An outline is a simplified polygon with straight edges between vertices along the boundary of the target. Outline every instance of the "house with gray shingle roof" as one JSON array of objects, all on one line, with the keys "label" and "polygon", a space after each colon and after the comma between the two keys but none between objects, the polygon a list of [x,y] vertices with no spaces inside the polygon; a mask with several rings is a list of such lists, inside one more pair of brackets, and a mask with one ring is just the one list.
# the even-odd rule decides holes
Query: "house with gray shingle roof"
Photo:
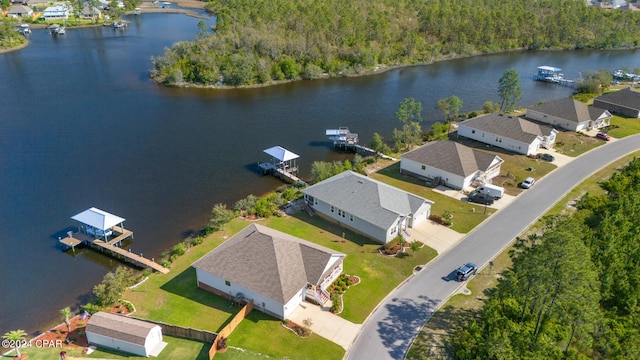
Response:
[{"label": "house with gray shingle roof", "polygon": [[25,5],[21,4],[12,4],[7,13],[7,16],[18,18],[25,17],[32,17],[34,13],[33,14],[33,10],[29,7]]},{"label": "house with gray shingle roof", "polygon": [[316,244],[258,224],[251,224],[191,265],[196,269],[198,287],[230,299],[247,301],[253,300],[255,308],[284,321],[306,298],[321,304],[329,300],[329,294],[325,291],[343,271],[343,261],[346,255]]},{"label": "house with gray shingle roof", "polygon": [[342,225],[382,243],[388,243],[399,235],[411,237],[408,229],[429,218],[432,201],[420,197],[370,178],[351,171],[346,171],[302,190],[306,203],[317,213],[331,221],[336,222]]},{"label": "house with gray shingle roof", "polygon": [[620,114],[627,117],[640,118],[640,91],[639,91],[631,87],[629,87],[621,90],[604,94],[594,99],[593,106],[608,110],[612,113]]},{"label": "house with gray shingle roof", "polygon": [[463,189],[469,186],[476,180],[485,183],[490,183],[492,178],[500,174],[501,164],[505,161],[498,156],[474,149],[450,140],[430,142],[401,156],[400,172],[421,179],[430,180],[439,179],[439,183],[455,189]]},{"label": "house with gray shingle roof", "polygon": [[526,118],[549,124],[555,127],[573,131],[584,131],[594,129],[599,129],[610,125],[611,113],[607,110],[587,105],[570,97],[546,102],[536,105],[527,108]]},{"label": "house with gray shingle roof", "polygon": [[552,148],[556,138],[557,130],[545,125],[541,125],[537,123],[514,116],[507,115],[502,113],[491,113],[482,115],[469,119],[458,124],[458,135],[490,145],[518,153],[527,155],[536,154],[541,147],[546,148]]},{"label": "house with gray shingle roof", "polygon": [[101,347],[105,347],[125,352],[142,356],[157,356],[163,350],[167,343],[163,341],[161,328],[159,325],[136,319],[120,315],[103,312],[97,312],[91,316],[86,326],[85,331],[88,343]]}]

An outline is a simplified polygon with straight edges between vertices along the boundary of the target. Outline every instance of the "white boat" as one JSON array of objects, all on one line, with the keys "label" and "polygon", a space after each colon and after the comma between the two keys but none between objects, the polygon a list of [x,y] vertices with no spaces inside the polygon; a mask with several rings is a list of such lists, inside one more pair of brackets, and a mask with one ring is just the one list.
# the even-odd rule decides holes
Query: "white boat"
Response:
[{"label": "white boat", "polygon": [[64,35],[66,31],[64,27],[57,24],[52,24],[49,28],[51,34],[54,35]]},{"label": "white boat", "polygon": [[136,15],[140,15],[141,13],[141,9],[139,8],[135,8],[134,10],[134,14]]},{"label": "white boat", "polygon": [[21,24],[19,28],[18,27],[18,32],[21,34],[25,34],[23,35],[29,34],[31,33],[31,29],[29,28],[29,24]]},{"label": "white boat", "polygon": [[120,29],[126,27],[126,23],[121,21],[117,21],[113,22],[113,27],[116,29]]},{"label": "white boat", "polygon": [[559,68],[548,66],[541,66],[537,68],[539,72],[534,76],[534,80],[543,81],[554,83],[558,83],[562,80],[564,80],[564,75],[560,73],[561,69]]}]

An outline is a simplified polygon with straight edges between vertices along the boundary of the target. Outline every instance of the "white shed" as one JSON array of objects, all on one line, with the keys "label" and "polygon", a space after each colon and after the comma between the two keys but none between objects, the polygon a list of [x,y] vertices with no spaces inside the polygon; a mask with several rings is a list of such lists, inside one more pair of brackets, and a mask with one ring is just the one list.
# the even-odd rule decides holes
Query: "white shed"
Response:
[{"label": "white shed", "polygon": [[162,341],[162,334],[161,327],[158,325],[120,315],[103,312],[99,312],[91,316],[86,326],[85,332],[89,343],[96,346],[109,348],[141,356],[157,356],[168,343]]}]

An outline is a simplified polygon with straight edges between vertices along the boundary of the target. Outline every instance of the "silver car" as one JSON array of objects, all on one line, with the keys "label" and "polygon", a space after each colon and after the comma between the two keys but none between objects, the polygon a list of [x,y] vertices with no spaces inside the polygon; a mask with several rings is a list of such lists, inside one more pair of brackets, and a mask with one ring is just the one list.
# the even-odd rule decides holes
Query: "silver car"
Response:
[{"label": "silver car", "polygon": [[525,189],[529,189],[535,183],[535,179],[531,177],[527,177],[521,184],[521,187]]}]

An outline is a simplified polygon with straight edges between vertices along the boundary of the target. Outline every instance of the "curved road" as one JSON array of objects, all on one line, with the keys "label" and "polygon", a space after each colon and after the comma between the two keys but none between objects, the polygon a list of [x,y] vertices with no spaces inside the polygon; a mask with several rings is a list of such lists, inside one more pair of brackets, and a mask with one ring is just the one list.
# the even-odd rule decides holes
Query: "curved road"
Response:
[{"label": "curved road", "polygon": [[566,165],[553,171],[537,182],[532,188],[521,193],[513,203],[496,213],[466,236],[462,241],[432,261],[419,273],[404,283],[382,301],[364,323],[361,331],[344,358],[349,359],[404,359],[412,342],[424,324],[441,305],[462,285],[453,280],[452,272],[464,262],[473,262],[482,268],[558,201],[579,183],[610,163],[628,154],[640,149],[640,133],[623,139],[613,141],[590,151],[578,157]]}]

